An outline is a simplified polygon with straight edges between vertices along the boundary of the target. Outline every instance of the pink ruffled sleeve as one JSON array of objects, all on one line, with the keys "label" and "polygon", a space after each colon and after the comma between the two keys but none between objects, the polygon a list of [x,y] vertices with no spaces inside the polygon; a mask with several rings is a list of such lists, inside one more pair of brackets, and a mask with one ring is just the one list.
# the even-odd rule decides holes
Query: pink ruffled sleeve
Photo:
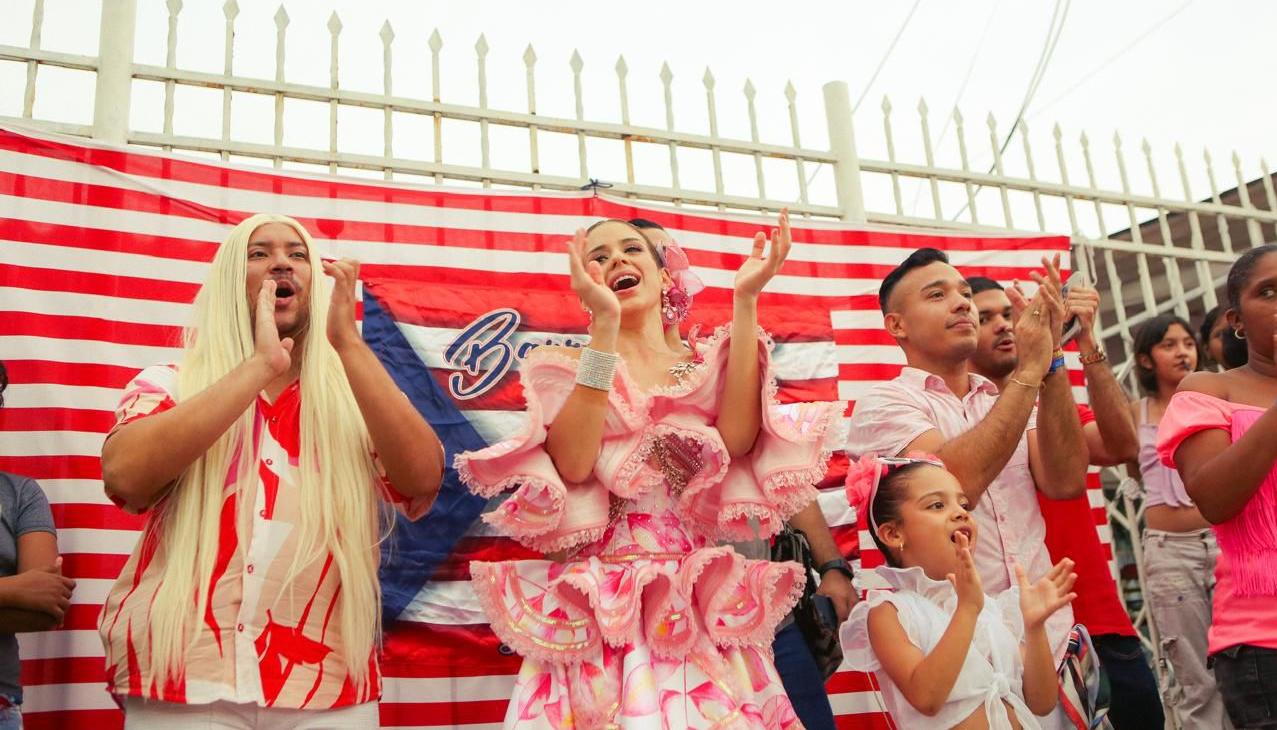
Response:
[{"label": "pink ruffled sleeve", "polygon": [[[767,538],[778,532],[784,521],[817,498],[816,484],[823,478],[832,452],[842,446],[846,435],[841,402],[824,402],[781,404],[776,400],[778,385],[771,358],[773,344],[769,336],[760,329],[757,343],[763,387],[761,391],[762,409],[759,436],[750,453],[731,460],[721,481],[685,491],[682,501],[683,511],[705,535],[716,539],[737,541],[755,539],[750,517],[757,519],[759,537]],[[728,353],[726,331],[720,331],[705,357],[717,399],[725,383]]]},{"label": "pink ruffled sleeve", "polygon": [[1226,401],[1203,393],[1192,391],[1182,391],[1173,396],[1159,424],[1157,443],[1158,454],[1163,464],[1175,470],[1174,454],[1182,443],[1189,437],[1203,430],[1218,429],[1231,432],[1232,416],[1237,407]]},{"label": "pink ruffled sleeve", "polygon": [[[520,376],[527,407],[527,424],[520,433],[483,449],[457,455],[454,464],[463,483],[477,495],[492,498],[512,489],[513,493],[499,506],[483,515],[484,520],[531,549],[550,552],[599,539],[606,527],[610,502],[608,490],[594,478],[582,484],[567,485],[559,475],[545,447],[548,428],[563,407],[575,384],[576,361],[564,354],[538,348],[528,355],[521,365]],[[618,407],[612,407],[608,416],[614,428]],[[620,400],[623,396],[615,390],[609,399]]]}]

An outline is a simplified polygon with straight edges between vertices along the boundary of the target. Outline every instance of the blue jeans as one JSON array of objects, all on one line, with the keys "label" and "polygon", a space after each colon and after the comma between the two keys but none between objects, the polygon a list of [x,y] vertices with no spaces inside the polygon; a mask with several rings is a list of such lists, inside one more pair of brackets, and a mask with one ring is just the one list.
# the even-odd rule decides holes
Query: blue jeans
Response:
[{"label": "blue jeans", "polygon": [[23,726],[23,722],[21,712],[19,706],[14,705],[0,709],[0,730],[22,730]]},{"label": "blue jeans", "polygon": [[835,726],[832,709],[825,688],[825,679],[818,667],[797,625],[792,622],[777,633],[774,640],[775,665],[784,687],[797,716],[808,730],[834,730]]},{"label": "blue jeans", "polygon": [[1106,634],[1092,637],[1094,647],[1110,683],[1111,695],[1110,709],[1107,716],[1116,730],[1136,730],[1140,729],[1159,730],[1165,726],[1164,713],[1157,681],[1145,656],[1141,642],[1137,637],[1112,634]]}]

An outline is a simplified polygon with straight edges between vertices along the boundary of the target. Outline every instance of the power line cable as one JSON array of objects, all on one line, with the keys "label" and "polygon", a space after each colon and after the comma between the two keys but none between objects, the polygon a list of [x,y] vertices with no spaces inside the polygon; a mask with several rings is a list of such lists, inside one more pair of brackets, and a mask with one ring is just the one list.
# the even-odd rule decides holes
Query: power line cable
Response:
[{"label": "power line cable", "polygon": [[[1072,0],[1057,0],[1048,31],[1047,40],[1014,121],[1008,130],[998,152],[999,156],[1005,152],[1015,132],[1022,123],[1026,111],[1044,76],[1062,33]],[[969,199],[950,220],[955,220],[971,206]],[[991,162],[987,173],[993,173],[996,164]],[[984,186],[977,185],[972,195],[979,192]]]},{"label": "power line cable", "polygon": [[[889,44],[878,64],[852,108],[853,115],[859,108],[887,62],[920,4],[922,0],[915,0],[892,40]],[[826,164],[822,162],[817,164],[807,179],[806,185],[809,187]]]},{"label": "power line cable", "polygon": [[893,51],[909,24],[922,0],[916,0],[911,7],[870,78],[863,89],[861,94],[853,106],[853,114],[862,104],[879,75],[885,66]]},{"label": "power line cable", "polygon": [[1033,117],[1071,94],[1096,75],[1105,70],[1114,62],[1126,54],[1152,35],[1190,6],[1194,0],[1187,0],[1170,13],[1159,20],[1125,46],[1093,68],[1062,92],[1048,101],[1034,109],[1028,116]]}]

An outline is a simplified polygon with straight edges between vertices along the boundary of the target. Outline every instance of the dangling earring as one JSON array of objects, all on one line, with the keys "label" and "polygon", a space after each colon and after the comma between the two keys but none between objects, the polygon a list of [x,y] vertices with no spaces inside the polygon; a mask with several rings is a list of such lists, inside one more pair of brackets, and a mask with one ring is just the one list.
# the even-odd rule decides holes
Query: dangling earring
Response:
[{"label": "dangling earring", "polygon": [[667,327],[681,323],[687,316],[690,306],[690,299],[682,289],[677,287],[662,288],[661,299],[661,315],[663,324]]},{"label": "dangling earring", "polygon": [[1240,340],[1247,340],[1243,329],[1235,329],[1234,332],[1235,337]]}]

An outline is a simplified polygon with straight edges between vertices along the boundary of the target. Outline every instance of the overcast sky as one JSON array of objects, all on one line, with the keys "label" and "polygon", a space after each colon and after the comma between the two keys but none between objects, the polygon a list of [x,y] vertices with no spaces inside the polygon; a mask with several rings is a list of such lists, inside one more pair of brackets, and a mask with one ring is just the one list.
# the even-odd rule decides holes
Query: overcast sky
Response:
[{"label": "overcast sky", "polygon": [[[716,79],[720,133],[748,139],[742,86],[749,77],[758,89],[759,126],[764,141],[788,144],[791,135],[782,87],[790,80],[797,89],[802,144],[821,149],[827,145],[821,85],[830,80],[848,81],[853,100],[866,95],[856,115],[857,145],[865,158],[886,159],[881,98],[891,95],[896,152],[901,161],[923,162],[917,104],[925,96],[939,164],[958,165],[958,148],[950,114],[956,103],[966,118],[966,141],[973,167],[987,167],[991,160],[986,114],[993,112],[1004,135],[1016,116],[1043,48],[1057,2],[1008,0],[863,2],[547,2],[408,0],[284,0],[289,17],[286,80],[319,85],[328,84],[328,16],[335,10],[341,19],[341,86],[379,92],[382,84],[380,27],[387,18],[393,25],[395,94],[429,99],[431,70],[427,38],[437,28],[444,41],[441,66],[443,102],[477,104],[475,41],[482,32],[488,41],[489,106],[526,112],[524,50],[530,42],[536,51],[538,113],[573,116],[571,53],[582,55],[585,114],[591,120],[620,121],[615,60],[625,54],[632,121],[638,125],[665,126],[659,70],[663,61],[673,69],[676,127],[689,132],[708,132],[703,73],[710,66]],[[1277,55],[1271,52],[1277,4],[1266,2],[1076,0],[1058,5],[1067,10],[1059,40],[1027,113],[1039,177],[1059,180],[1051,125],[1062,125],[1071,181],[1086,182],[1077,136],[1088,131],[1096,170],[1105,188],[1119,185],[1110,139],[1121,132],[1133,187],[1150,192],[1140,140],[1152,142],[1163,194],[1183,195],[1171,145],[1183,143],[1194,199],[1209,195],[1201,153],[1210,148],[1220,189],[1235,187],[1232,150],[1241,152],[1245,180],[1260,176],[1259,158],[1277,162],[1272,79],[1277,78]],[[185,0],[179,30],[178,66],[212,72],[222,71],[223,0]],[[236,75],[273,78],[277,1],[241,0],[234,56]],[[100,0],[46,0],[44,48],[95,54]],[[92,115],[92,78],[84,74],[44,68],[37,93],[37,115],[88,124]],[[220,136],[220,91],[186,88],[178,98],[177,133]],[[138,0],[137,62],[164,64],[167,11],[164,0]],[[339,129],[341,150],[381,155],[381,111],[344,110]],[[286,143],[327,148],[327,106],[298,102],[289,104]],[[273,131],[271,97],[236,97],[233,130],[235,138],[270,143]],[[396,118],[396,154],[430,160],[431,132],[427,118]],[[1,0],[0,44],[28,44],[32,0]],[[131,103],[134,128],[159,131],[163,85],[137,82]],[[576,139],[542,135],[541,158],[544,171],[576,176]],[[493,165],[526,170],[527,132],[493,130]],[[445,128],[445,162],[478,164],[478,134],[466,124]],[[0,62],[0,114],[20,114],[24,66]],[[606,179],[623,178],[623,159],[616,144],[590,147],[590,175]],[[639,182],[667,183],[667,150],[652,147],[637,159]],[[755,191],[752,159],[726,162],[727,191],[748,195]],[[681,161],[684,186],[712,189],[707,156],[689,153]],[[787,200],[797,196],[796,174],[769,166],[768,196]],[[830,171],[808,167],[814,201],[833,202]],[[905,211],[930,216],[929,194],[905,186]],[[870,210],[890,210],[889,186],[879,180],[866,190]],[[1008,172],[1024,174],[1019,135],[1008,150]],[[869,81],[912,9],[911,18],[876,79]],[[946,191],[945,215],[956,214],[962,191]],[[1001,220],[990,198],[981,198],[986,219]]]}]

